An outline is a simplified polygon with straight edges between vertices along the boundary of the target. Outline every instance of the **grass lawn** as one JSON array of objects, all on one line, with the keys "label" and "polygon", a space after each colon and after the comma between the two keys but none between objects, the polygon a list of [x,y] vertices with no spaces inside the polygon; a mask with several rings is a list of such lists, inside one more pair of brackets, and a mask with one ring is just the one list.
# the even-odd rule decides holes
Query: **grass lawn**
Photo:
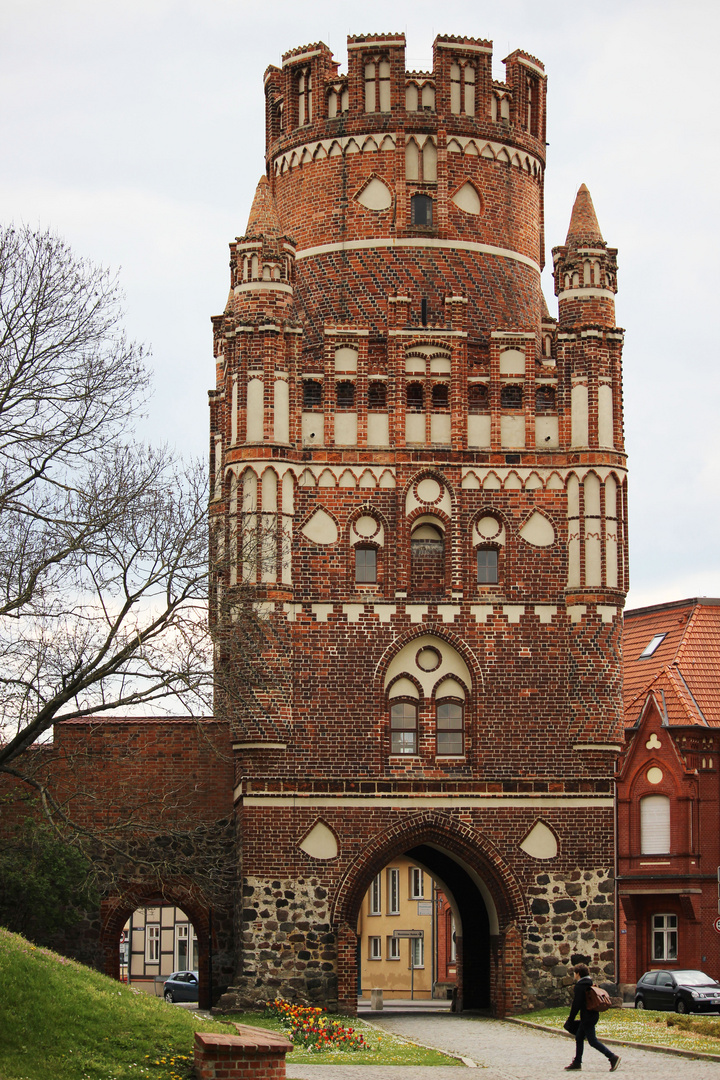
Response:
[{"label": "grass lawn", "polygon": [[[287,1063],[306,1064],[398,1065],[448,1066],[462,1064],[459,1060],[447,1056],[439,1051],[424,1048],[403,1040],[388,1032],[381,1032],[357,1018],[348,1018],[347,1024],[362,1035],[369,1049],[358,1051],[350,1051],[339,1049],[319,1052],[297,1047],[286,1058]],[[256,1013],[230,1014],[223,1018],[233,1022],[265,1027],[278,1032],[284,1030],[279,1020]]]},{"label": "grass lawn", "polygon": [[[195,1030],[228,1032],[228,1016],[213,1021],[128,987],[0,928],[0,1078],[9,1080],[190,1080]],[[371,1049],[357,1052],[295,1050],[288,1061],[323,1063],[412,1064],[455,1064],[454,1060],[436,1052],[422,1049],[366,1027],[361,1021],[349,1020],[350,1025],[362,1031]],[[281,1030],[278,1022],[254,1013],[233,1017],[236,1021]]]},{"label": "grass lawn", "polygon": [[[597,1031],[600,1041],[605,1037],[632,1042],[671,1047],[684,1050],[720,1054],[720,1017],[694,1014],[685,1016],[663,1011],[624,1009],[610,1009],[600,1016]],[[561,1029],[568,1014],[568,1007],[560,1009],[540,1010],[524,1014],[517,1018]]]}]

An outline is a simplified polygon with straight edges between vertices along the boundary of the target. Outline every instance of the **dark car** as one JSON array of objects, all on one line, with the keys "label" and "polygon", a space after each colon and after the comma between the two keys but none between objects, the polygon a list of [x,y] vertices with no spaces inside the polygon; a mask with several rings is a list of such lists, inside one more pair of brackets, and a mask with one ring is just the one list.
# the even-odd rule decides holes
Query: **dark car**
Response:
[{"label": "dark car", "polygon": [[168,1003],[181,1002],[198,1002],[198,975],[197,971],[181,971],[171,974],[164,984],[164,998]]},{"label": "dark car", "polygon": [[635,995],[635,1008],[639,1009],[674,1010],[680,1014],[695,1011],[720,1012],[720,983],[698,970],[682,970],[674,971],[654,970],[644,974],[637,983]]}]

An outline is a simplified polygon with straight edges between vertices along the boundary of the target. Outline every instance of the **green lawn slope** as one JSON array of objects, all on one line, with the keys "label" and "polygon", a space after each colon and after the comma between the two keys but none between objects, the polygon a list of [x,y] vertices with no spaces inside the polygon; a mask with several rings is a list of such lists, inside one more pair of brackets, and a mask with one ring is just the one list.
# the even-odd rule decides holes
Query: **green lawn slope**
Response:
[{"label": "green lawn slope", "polygon": [[223,1026],[134,990],[0,928],[0,1077],[4,1080],[119,1080],[152,1077],[156,1080],[185,1080],[190,1074],[195,1030],[229,1030]]},{"label": "green lawn slope", "polygon": [[[154,1080],[190,1080],[195,1030],[234,1033],[231,1020],[282,1030],[279,1020],[248,1013],[216,1021],[141,993],[0,928],[0,1080],[133,1080],[150,1077]],[[458,1065],[455,1059],[352,1020],[352,1026],[362,1031],[368,1046],[366,1051],[350,1052],[335,1050],[317,1053],[298,1047],[287,1059],[289,1063],[311,1061],[318,1064]]]}]

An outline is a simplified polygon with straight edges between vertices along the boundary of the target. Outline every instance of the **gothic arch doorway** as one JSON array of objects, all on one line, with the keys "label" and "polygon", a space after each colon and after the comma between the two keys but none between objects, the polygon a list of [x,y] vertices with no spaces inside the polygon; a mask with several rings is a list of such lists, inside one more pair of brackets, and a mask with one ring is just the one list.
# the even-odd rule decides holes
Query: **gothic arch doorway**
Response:
[{"label": "gothic arch doorway", "polygon": [[373,839],[341,883],[335,905],[335,922],[338,934],[338,996],[341,1009],[355,1010],[357,1006],[358,958],[356,927],[362,901],[373,880],[394,857],[407,856],[423,868],[442,885],[451,899],[457,927],[457,1010],[488,1009],[497,1015],[504,1015],[519,1005],[521,988],[521,937],[517,923],[525,914],[524,900],[516,879],[494,850],[474,830],[443,815],[429,815],[384,832]]}]

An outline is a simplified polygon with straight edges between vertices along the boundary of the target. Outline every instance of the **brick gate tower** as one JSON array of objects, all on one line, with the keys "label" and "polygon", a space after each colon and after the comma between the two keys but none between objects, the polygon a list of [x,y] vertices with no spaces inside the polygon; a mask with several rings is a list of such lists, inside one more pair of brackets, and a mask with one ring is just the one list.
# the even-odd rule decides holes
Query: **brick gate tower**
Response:
[{"label": "brick gate tower", "polygon": [[[403,35],[349,37],[346,75],[322,42],[293,50],[266,72],[266,172],[258,186],[245,235],[231,243],[231,287],[225,312],[213,320],[218,385],[211,395],[213,481],[210,528],[224,561],[213,609],[230,613],[229,632],[218,635],[218,713],[233,725],[238,830],[237,992],[249,1001],[280,993],[354,1011],[358,984],[357,917],[364,894],[393,859],[405,854],[440,881],[455,913],[461,1005],[507,1012],[529,1004],[565,1002],[568,965],[584,958],[610,983],[614,980],[613,869],[613,768],[621,742],[619,623],[627,581],[620,331],[614,325],[616,254],[603,240],[587,188],[579,188],[565,245],[553,249],[559,320],[549,317],[541,291],[546,76],[541,62],[520,50],[505,59],[506,82],[492,80],[490,41],[438,36],[431,71],[406,71]],[[261,658],[249,663],[245,637],[233,633],[233,609],[249,599],[265,621]],[[248,670],[262,675],[249,695],[230,691]]]}]

